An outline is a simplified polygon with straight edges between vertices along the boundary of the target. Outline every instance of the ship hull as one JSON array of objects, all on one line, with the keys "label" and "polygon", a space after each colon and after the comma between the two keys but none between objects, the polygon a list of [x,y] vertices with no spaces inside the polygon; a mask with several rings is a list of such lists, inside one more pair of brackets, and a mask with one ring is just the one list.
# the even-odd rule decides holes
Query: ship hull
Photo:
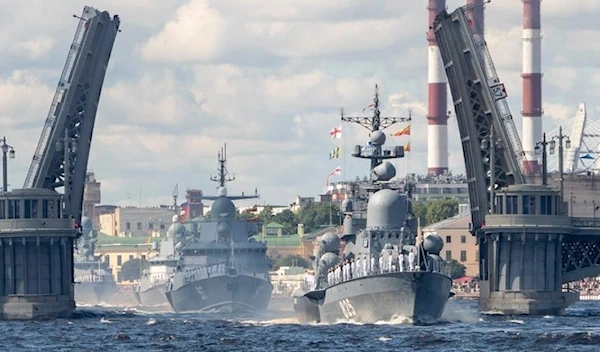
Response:
[{"label": "ship hull", "polygon": [[156,306],[166,304],[168,303],[165,294],[165,284],[160,284],[162,285],[157,285],[153,286],[146,290],[140,291],[135,291],[134,294],[136,300],[139,305],[146,306]]},{"label": "ship hull", "polygon": [[112,282],[80,282],[75,284],[75,300],[77,303],[90,304],[95,304],[103,302],[108,302],[113,299],[118,291],[116,283]]},{"label": "ship hull", "polygon": [[191,282],[174,290],[165,292],[167,299],[173,310],[177,312],[187,312],[191,311],[210,312],[240,313],[266,310],[268,306],[273,288],[272,284],[269,281],[251,276],[241,275],[232,276],[226,275],[221,275],[202,279]]},{"label": "ship hull", "polygon": [[348,320],[365,323],[374,323],[380,321],[387,321],[398,318],[407,318],[416,324],[428,324],[437,321],[440,317],[450,296],[452,280],[444,275],[428,272],[396,272],[359,278],[341,283],[322,290],[306,292],[297,292],[294,296],[294,309],[300,322],[319,322],[332,323]]}]

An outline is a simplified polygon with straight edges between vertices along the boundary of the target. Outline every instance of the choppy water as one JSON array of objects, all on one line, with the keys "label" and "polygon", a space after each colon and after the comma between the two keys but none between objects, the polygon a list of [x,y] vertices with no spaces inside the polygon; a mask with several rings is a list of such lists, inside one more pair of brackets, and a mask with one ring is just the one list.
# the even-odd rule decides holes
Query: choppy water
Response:
[{"label": "choppy water", "polygon": [[295,322],[290,301],[277,300],[270,311],[258,317],[240,317],[143,311],[139,308],[101,307],[80,307],[73,319],[42,322],[0,322],[1,351],[200,351],[437,351],[568,351],[600,351],[600,302],[580,302],[569,309],[566,316],[526,317],[483,315],[476,310],[476,301],[450,301],[444,315],[444,322],[431,326],[414,326],[400,321],[368,325],[345,323],[326,325],[302,325]]}]

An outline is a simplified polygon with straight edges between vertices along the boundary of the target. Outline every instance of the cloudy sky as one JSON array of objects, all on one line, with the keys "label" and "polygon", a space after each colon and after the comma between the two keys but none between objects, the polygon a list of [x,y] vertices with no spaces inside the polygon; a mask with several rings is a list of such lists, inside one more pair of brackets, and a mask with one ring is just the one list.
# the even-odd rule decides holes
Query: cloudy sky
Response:
[{"label": "cloudy sky", "polygon": [[[230,171],[237,176],[229,193],[260,189],[261,203],[290,204],[296,195],[313,196],[323,192],[327,175],[337,166],[343,166],[343,176],[331,180],[363,176],[368,170],[367,161],[329,160],[328,153],[334,146],[328,131],[339,122],[339,108],[343,106],[349,114],[359,114],[362,108],[371,103],[374,84],[380,84],[383,116],[405,116],[410,108],[414,114],[411,157],[396,163],[400,174],[426,172],[426,124],[427,52],[425,34],[427,27],[427,0],[396,0],[96,0],[93,6],[121,16],[121,30],[112,53],[96,121],[89,165],[101,182],[103,204],[137,205],[141,196],[143,206],[170,203],[173,186],[178,183],[181,197],[185,188],[201,188],[207,195],[215,192],[214,184],[207,179],[216,171],[216,154],[222,143],[227,143]],[[77,23],[71,14],[79,14],[86,3],[78,0],[46,1],[22,0],[16,1],[0,0],[0,130],[17,152],[17,158],[9,163],[9,184],[14,188],[21,187],[36,145]],[[600,96],[599,52],[597,19],[600,14],[600,0],[576,0],[577,7],[560,0],[542,1],[544,130],[551,130],[573,116],[579,102],[586,101],[592,118],[597,118],[600,107],[594,98]],[[486,36],[501,80],[505,82],[517,128],[521,130],[521,0],[494,0],[486,9]],[[450,163],[453,173],[465,172],[455,119],[449,119]],[[366,131],[344,125],[344,147],[366,142]],[[448,0],[449,10],[465,2]],[[400,145],[409,139],[395,138]]]}]

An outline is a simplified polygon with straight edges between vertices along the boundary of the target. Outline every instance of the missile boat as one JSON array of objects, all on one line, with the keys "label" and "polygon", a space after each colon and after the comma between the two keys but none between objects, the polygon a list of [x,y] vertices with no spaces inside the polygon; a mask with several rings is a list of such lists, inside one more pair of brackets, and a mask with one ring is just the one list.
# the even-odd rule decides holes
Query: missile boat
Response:
[{"label": "missile boat", "polygon": [[[380,117],[379,97],[376,85],[373,117],[346,117],[342,111],[342,121],[358,123],[370,130],[370,139],[366,146],[355,146],[351,156],[371,160],[366,227],[355,231],[352,215],[354,211],[351,198],[344,200],[341,207],[344,214],[343,234],[329,233],[323,236],[315,258],[316,278],[314,287],[301,287],[293,295],[295,313],[300,322],[316,322],[333,323],[341,321],[353,321],[365,323],[405,319],[416,324],[428,324],[436,322],[441,316],[448,300],[451,296],[452,279],[445,273],[445,263],[439,255],[444,243],[438,235],[431,235],[425,238],[417,238],[418,222],[412,211],[410,190],[395,189],[390,181],[396,174],[395,167],[385,159],[401,158],[405,155],[403,146],[384,147],[386,136],[382,130],[398,122],[409,122],[410,118]],[[345,241],[344,251],[340,252],[340,242]]]}]

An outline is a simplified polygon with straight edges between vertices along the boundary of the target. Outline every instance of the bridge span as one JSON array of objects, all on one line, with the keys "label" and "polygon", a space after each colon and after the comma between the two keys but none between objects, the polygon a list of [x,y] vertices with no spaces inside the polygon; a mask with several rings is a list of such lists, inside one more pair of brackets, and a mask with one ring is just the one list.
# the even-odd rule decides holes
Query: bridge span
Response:
[{"label": "bridge span", "polygon": [[474,7],[461,7],[451,13],[444,11],[438,15],[433,25],[452,95],[465,161],[471,210],[471,231],[477,238],[479,248],[480,294],[479,307],[485,311],[499,311],[510,314],[561,314],[571,304],[579,300],[579,293],[565,289],[565,283],[600,274],[600,222],[595,218],[572,217],[574,204],[572,195],[545,184],[535,184],[534,170],[524,169],[533,163],[524,151],[506,100],[507,94],[497,74],[481,31],[473,30],[479,25],[468,18],[467,12],[474,11]]}]

